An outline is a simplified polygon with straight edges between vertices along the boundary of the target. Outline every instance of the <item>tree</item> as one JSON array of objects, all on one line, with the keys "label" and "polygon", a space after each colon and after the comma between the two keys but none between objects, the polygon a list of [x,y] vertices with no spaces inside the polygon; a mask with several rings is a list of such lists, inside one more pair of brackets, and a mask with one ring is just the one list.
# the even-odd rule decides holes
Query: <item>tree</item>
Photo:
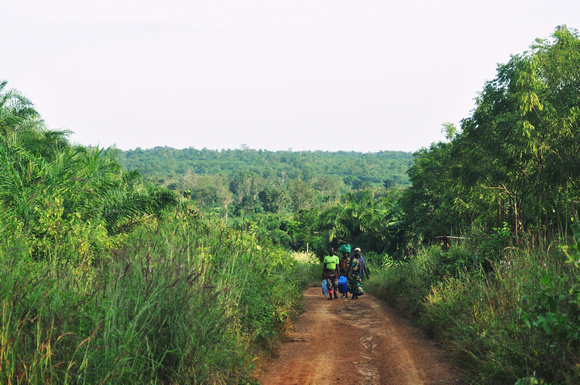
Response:
[{"label": "tree", "polygon": [[288,205],[291,201],[289,194],[283,189],[272,187],[267,187],[258,194],[259,197],[262,203],[262,205],[265,211],[271,213],[278,213],[284,210]]},{"label": "tree", "polygon": [[295,212],[308,209],[312,207],[314,198],[316,197],[316,191],[307,183],[301,180],[293,180],[288,183],[288,192],[292,202],[292,207]]},{"label": "tree", "polygon": [[437,144],[414,155],[415,163],[408,172],[413,185],[403,199],[409,222],[416,231],[430,238],[476,222],[482,224],[489,229],[506,221],[516,237],[530,230],[555,230],[565,233],[578,210],[580,160],[577,155],[580,150],[580,40],[577,32],[560,25],[550,39],[537,40],[531,51],[512,56],[508,63],[499,65],[496,78],[486,83],[476,102],[476,107],[471,116],[463,120],[460,133],[448,124],[443,126],[451,142]]},{"label": "tree", "polygon": [[0,81],[0,134],[6,137],[8,133],[12,132],[18,129],[29,128],[37,128],[42,125],[39,114],[34,108],[32,102],[15,89],[6,90],[7,81]]}]

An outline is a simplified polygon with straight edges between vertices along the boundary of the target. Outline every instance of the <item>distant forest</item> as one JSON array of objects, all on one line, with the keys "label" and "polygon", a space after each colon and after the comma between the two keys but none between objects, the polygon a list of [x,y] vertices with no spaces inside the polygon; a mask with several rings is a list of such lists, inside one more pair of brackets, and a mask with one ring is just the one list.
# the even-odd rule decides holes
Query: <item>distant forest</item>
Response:
[{"label": "distant forest", "polygon": [[410,184],[406,172],[413,163],[412,152],[384,151],[375,153],[306,151],[279,151],[255,150],[242,146],[242,149],[226,150],[216,150],[188,148],[179,150],[167,147],[160,147],[144,150],[139,148],[127,151],[118,150],[118,160],[126,169],[139,171],[145,179],[189,196],[204,208],[227,205],[232,202],[244,206],[251,206],[261,192],[270,189],[284,189],[294,195],[293,204],[295,209],[310,205],[296,196],[299,189],[304,199],[327,199],[331,197],[339,197],[343,194],[352,191],[395,187],[406,187]]}]

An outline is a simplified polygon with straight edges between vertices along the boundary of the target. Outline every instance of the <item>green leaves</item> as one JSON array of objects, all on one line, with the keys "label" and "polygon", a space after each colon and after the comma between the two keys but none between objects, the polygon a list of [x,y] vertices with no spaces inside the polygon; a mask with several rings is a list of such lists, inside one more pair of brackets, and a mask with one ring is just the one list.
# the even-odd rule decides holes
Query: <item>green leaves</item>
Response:
[{"label": "green leaves", "polygon": [[283,189],[272,187],[267,187],[258,194],[263,206],[265,211],[271,213],[278,213],[284,210],[286,206],[290,204],[291,200],[289,194]]},{"label": "green leaves", "polygon": [[414,154],[414,165],[408,170],[412,185],[405,194],[403,202],[412,230],[428,239],[460,231],[474,224],[483,224],[488,230],[506,221],[517,238],[531,229],[542,229],[553,232],[566,233],[574,216],[580,209],[580,159],[577,155],[580,151],[580,38],[577,31],[559,26],[550,39],[538,41],[529,52],[511,56],[509,63],[498,65],[496,78],[486,83],[476,101],[476,107],[471,116],[462,121],[459,134],[450,124],[444,124],[444,130],[451,143],[439,143]]},{"label": "green leaves", "polygon": [[18,130],[28,128],[37,127],[43,123],[39,119],[39,114],[34,108],[32,102],[16,90],[6,90],[7,81],[0,81],[0,135],[5,137],[13,133]]},{"label": "green leaves", "polygon": [[32,103],[14,90],[3,92],[7,82],[0,82],[0,203],[12,226],[8,226],[2,231],[9,231],[17,227],[25,233],[33,255],[37,258],[43,258],[61,251],[67,256],[72,249],[84,250],[78,254],[85,256],[99,251],[91,250],[90,244],[108,244],[106,229],[110,236],[129,231],[133,225],[154,215],[158,215],[164,210],[177,205],[178,199],[174,193],[164,188],[143,184],[138,174],[124,171],[117,161],[115,151],[96,148],[73,147],[67,140],[68,132],[46,130],[33,107]]}]

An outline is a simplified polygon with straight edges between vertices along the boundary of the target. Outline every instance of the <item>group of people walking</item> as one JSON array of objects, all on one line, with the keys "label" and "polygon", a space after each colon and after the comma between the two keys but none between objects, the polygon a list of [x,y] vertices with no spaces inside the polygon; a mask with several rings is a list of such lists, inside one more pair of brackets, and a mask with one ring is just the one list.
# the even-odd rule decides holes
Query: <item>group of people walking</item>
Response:
[{"label": "group of people walking", "polygon": [[347,248],[343,248],[343,255],[341,259],[333,253],[335,253],[334,247],[329,249],[329,255],[324,258],[323,265],[323,280],[326,280],[326,286],[328,290],[328,300],[338,299],[339,280],[344,276],[347,280],[349,289],[342,293],[341,298],[347,298],[350,291],[353,300],[364,294],[363,284],[364,274],[368,280],[369,273],[359,247],[354,249],[354,254],[350,255],[350,246]]}]

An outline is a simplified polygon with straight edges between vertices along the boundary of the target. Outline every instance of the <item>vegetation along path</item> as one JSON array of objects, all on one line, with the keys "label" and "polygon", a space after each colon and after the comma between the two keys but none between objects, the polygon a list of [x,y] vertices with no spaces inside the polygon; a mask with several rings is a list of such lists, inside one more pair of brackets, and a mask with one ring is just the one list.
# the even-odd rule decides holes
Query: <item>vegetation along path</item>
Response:
[{"label": "vegetation along path", "polygon": [[426,339],[405,320],[398,316],[383,302],[368,294],[357,300],[340,298],[330,301],[323,298],[320,288],[310,288],[305,291],[303,303],[305,312],[299,317],[294,329],[289,335],[288,342],[282,345],[275,356],[265,365],[264,372],[258,380],[264,385],[285,384],[399,384],[460,384],[458,372],[446,359],[444,352],[433,342]]}]

